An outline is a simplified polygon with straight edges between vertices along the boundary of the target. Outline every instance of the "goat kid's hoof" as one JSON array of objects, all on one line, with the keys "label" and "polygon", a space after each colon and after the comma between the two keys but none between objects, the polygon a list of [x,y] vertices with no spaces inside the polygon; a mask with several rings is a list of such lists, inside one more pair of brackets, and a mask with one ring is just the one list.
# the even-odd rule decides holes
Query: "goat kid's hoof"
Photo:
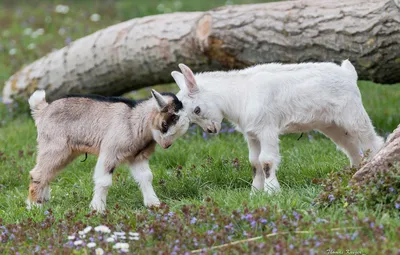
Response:
[{"label": "goat kid's hoof", "polygon": [[28,210],[32,210],[34,208],[42,208],[42,203],[39,203],[33,202],[29,200],[27,200],[26,203],[26,209]]},{"label": "goat kid's hoof", "polygon": [[101,203],[96,202],[92,202],[90,205],[90,209],[95,210],[99,213],[103,213],[105,211],[105,207],[106,207],[104,203],[100,202]]},{"label": "goat kid's hoof", "polygon": [[157,198],[157,200],[154,199],[154,200],[145,201],[144,204],[146,207],[159,207],[161,203],[160,202]]},{"label": "goat kid's hoof", "polygon": [[277,194],[278,193],[281,191],[280,187],[273,186],[269,185],[270,186],[265,186],[264,188],[264,192],[269,195]]}]

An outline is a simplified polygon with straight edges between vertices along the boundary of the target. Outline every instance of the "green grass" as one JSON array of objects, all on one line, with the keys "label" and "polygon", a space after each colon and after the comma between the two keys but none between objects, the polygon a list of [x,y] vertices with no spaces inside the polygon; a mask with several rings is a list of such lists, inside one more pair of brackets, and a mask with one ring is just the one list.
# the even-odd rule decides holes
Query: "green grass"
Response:
[{"label": "green grass", "polygon": [[[143,207],[142,195],[124,165],[116,169],[107,202],[109,211],[105,216],[91,214],[89,208],[93,187],[92,176],[96,158],[90,155],[85,162],[80,162],[83,157],[69,165],[51,184],[52,194],[51,201],[41,209],[25,210],[25,203],[29,181],[29,172],[35,164],[36,150],[36,129],[25,104],[0,105],[0,253],[14,253],[13,248],[30,249],[53,250],[68,243],[67,236],[76,233],[87,225],[107,224],[114,230],[136,230],[141,233],[141,242],[131,243],[130,252],[144,253],[162,251],[171,253],[177,238],[181,241],[180,252],[213,246],[235,240],[274,233],[275,227],[280,231],[304,230],[309,232],[301,234],[294,233],[275,237],[264,237],[264,243],[271,245],[259,249],[260,242],[242,244],[230,252],[241,253],[264,253],[273,252],[295,254],[346,248],[371,254],[383,252],[383,247],[394,250],[400,229],[400,217],[391,211],[359,205],[344,206],[342,201],[325,208],[316,207],[312,204],[322,191],[322,187],[314,180],[326,178],[331,171],[339,171],[348,164],[348,159],[326,138],[316,133],[310,133],[312,140],[305,136],[297,141],[298,135],[281,136],[281,148],[282,160],[278,175],[283,191],[273,197],[260,194],[250,197],[251,175],[247,146],[242,136],[237,133],[225,133],[204,139],[199,129],[191,130],[168,150],[157,149],[150,162],[154,177],[154,187],[160,199],[168,205],[159,210],[150,211]],[[174,11],[204,10],[224,4],[227,1],[184,1],[146,1],[89,1],[68,1],[70,9],[67,14],[54,13],[54,8],[60,1],[33,1],[29,4],[6,4],[0,8],[0,25],[2,29],[0,40],[0,90],[5,80],[22,66],[55,49],[65,46],[66,41],[76,39],[106,26],[135,17]],[[400,85],[386,86],[362,80],[359,84],[365,107],[380,134],[387,135],[400,123],[399,101],[400,95]],[[363,228],[354,240],[348,237],[341,238],[340,233],[329,230],[348,226]],[[252,227],[242,216],[249,213],[256,217],[263,217],[276,225]],[[45,33],[37,38],[24,34],[25,28],[44,28]],[[227,224],[231,219],[234,225],[235,233],[229,233],[222,227],[213,228],[215,224]],[[125,96],[140,98],[149,97],[149,89],[143,89]],[[176,85],[156,86],[159,91],[177,91]],[[16,230],[14,239],[3,232],[2,227]],[[68,254],[74,250],[74,246],[68,246],[55,251]],[[92,13],[99,13],[102,19],[97,22],[89,21]],[[74,253],[87,254],[88,249],[76,249]],[[203,223],[190,224],[194,216]],[[111,246],[102,243],[102,248],[112,250]],[[299,213],[302,218],[296,221],[292,218]],[[246,3],[255,1],[240,0],[233,3]],[[166,216],[169,211],[176,212],[175,216]],[[167,217],[168,221],[164,224],[160,217]],[[34,49],[27,49],[31,43],[35,44]],[[10,49],[15,49],[16,53],[10,55]],[[236,217],[235,210],[242,210]],[[212,228],[215,234],[207,234]],[[355,231],[345,230],[350,235]],[[217,241],[209,239],[217,236]]]}]

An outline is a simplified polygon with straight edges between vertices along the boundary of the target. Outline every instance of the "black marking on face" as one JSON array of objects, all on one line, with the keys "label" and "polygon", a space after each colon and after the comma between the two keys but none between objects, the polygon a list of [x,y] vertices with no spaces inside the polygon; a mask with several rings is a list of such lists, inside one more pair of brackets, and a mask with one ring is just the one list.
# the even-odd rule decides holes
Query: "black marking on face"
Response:
[{"label": "black marking on face", "polygon": [[265,172],[265,177],[268,178],[270,177],[270,163],[265,163],[263,166],[264,174]]},{"label": "black marking on face", "polygon": [[34,184],[40,184],[40,181],[33,181]]},{"label": "black marking on face", "polygon": [[253,175],[253,180],[255,178],[257,170],[256,167],[252,167]]},{"label": "black marking on face", "polygon": [[90,99],[95,101],[111,103],[123,103],[130,107],[130,108],[134,108],[139,102],[131,99],[120,97],[108,97],[99,95],[89,94],[71,94],[64,97],[65,98],[83,98]]},{"label": "black marking on face", "polygon": [[174,106],[174,112],[177,112],[183,109],[183,105],[181,101],[177,98],[175,94],[168,92],[164,92],[160,94],[164,96],[168,96],[172,97],[173,101],[172,102]]},{"label": "black marking on face", "polygon": [[168,132],[168,130],[171,126],[176,125],[180,118],[180,116],[175,114],[168,114],[167,117],[167,119],[162,121],[161,132],[161,133],[165,134],[164,133]]},{"label": "black marking on face", "polygon": [[112,167],[109,172],[109,174],[113,174],[113,173],[115,169],[115,167]]}]

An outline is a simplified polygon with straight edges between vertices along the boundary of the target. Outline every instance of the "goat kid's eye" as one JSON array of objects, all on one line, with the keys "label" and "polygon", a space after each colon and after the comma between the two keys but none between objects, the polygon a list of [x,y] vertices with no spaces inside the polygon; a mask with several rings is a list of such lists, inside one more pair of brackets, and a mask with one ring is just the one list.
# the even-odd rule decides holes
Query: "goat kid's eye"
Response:
[{"label": "goat kid's eye", "polygon": [[200,115],[201,110],[199,106],[198,106],[194,109],[194,113],[198,115],[199,113]]},{"label": "goat kid's eye", "polygon": [[171,118],[171,119],[173,122],[177,122],[179,120],[179,116],[177,115],[173,115]]},{"label": "goat kid's eye", "polygon": [[168,126],[166,122],[164,121],[163,120],[161,127],[162,127],[162,131],[161,129],[162,133],[166,133],[168,130]]}]

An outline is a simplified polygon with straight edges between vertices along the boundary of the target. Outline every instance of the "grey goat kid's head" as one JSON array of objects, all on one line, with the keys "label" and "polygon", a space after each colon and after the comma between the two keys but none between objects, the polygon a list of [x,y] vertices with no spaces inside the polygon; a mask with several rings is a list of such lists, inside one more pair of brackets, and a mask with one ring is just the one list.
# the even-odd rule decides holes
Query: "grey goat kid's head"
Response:
[{"label": "grey goat kid's head", "polygon": [[152,95],[156,103],[158,111],[156,116],[153,117],[152,126],[152,132],[153,138],[161,147],[166,148],[170,147],[173,142],[179,137],[183,135],[187,131],[189,124],[189,120],[186,113],[183,108],[183,105],[174,94],[170,93],[165,93],[161,94],[154,90],[152,90]]}]

